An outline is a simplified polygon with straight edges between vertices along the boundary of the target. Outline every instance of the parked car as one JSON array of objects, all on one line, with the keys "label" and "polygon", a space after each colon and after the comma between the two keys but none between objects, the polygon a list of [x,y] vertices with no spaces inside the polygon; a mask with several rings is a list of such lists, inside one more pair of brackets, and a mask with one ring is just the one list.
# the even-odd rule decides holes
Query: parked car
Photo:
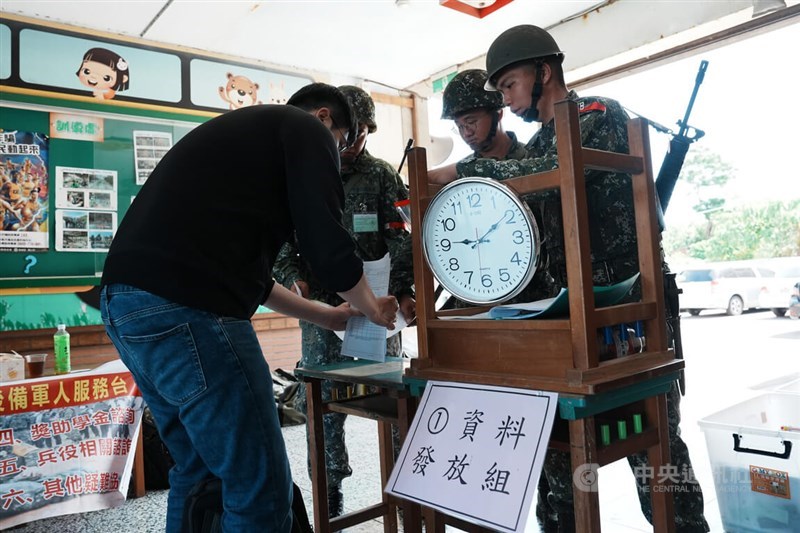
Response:
[{"label": "parked car", "polygon": [[791,319],[796,319],[800,318],[800,281],[794,285],[791,298],[790,300],[789,315]]},{"label": "parked car", "polygon": [[775,273],[771,269],[748,262],[734,261],[730,262],[710,263],[680,271],[676,278],[678,286],[682,291],[680,298],[680,310],[689,312],[693,316],[699,315],[701,311],[709,309],[724,309],[728,315],[741,315],[744,310],[759,306],[759,295],[764,285],[764,280],[774,277]]},{"label": "parked car", "polygon": [[775,278],[764,279],[764,285],[759,296],[759,307],[767,309],[771,309],[776,317],[784,317],[791,304],[793,290],[796,283],[800,282],[800,257],[775,259],[767,265],[775,271]]}]

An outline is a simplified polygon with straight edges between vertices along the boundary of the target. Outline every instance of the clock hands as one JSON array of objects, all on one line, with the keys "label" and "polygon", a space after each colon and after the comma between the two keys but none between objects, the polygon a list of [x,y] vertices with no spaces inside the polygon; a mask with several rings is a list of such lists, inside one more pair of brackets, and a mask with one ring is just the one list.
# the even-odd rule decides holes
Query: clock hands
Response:
[{"label": "clock hands", "polygon": [[453,241],[454,243],[467,244],[476,243],[479,241],[467,239],[463,239],[465,240],[457,241]]},{"label": "clock hands", "polygon": [[[480,251],[480,248],[478,248],[478,254],[479,272],[483,270]],[[480,242],[480,238],[476,243],[472,245],[473,250]],[[476,228],[475,227],[476,237],[478,237],[478,229]]]},{"label": "clock hands", "polygon": [[489,230],[472,245],[472,249],[476,247],[481,243],[486,242],[490,242],[486,237],[490,234],[496,230],[506,217],[508,210],[503,215],[500,220],[490,226]]}]

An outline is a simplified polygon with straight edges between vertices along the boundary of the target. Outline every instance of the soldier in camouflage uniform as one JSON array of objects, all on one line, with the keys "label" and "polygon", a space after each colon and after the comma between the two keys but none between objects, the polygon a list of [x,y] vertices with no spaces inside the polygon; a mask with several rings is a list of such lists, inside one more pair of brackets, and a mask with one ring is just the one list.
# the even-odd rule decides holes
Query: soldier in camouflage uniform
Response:
[{"label": "soldier in camouflage uniform", "polygon": [[460,72],[447,85],[443,94],[443,109],[441,118],[453,120],[462,139],[473,150],[473,154],[460,161],[466,162],[484,158],[504,160],[525,158],[527,153],[524,145],[518,141],[514,133],[504,131],[501,122],[504,105],[502,96],[499,92],[485,90],[484,86],[488,78],[487,71],[479,69],[471,69]]},{"label": "soldier in camouflage uniform", "polygon": [[[351,147],[340,155],[345,199],[342,220],[356,242],[356,253],[364,261],[379,260],[389,252],[391,259],[389,292],[397,297],[402,313],[409,321],[415,317],[415,302],[413,296],[413,269],[410,234],[406,230],[394,203],[408,198],[408,192],[398,173],[386,162],[371,156],[365,147],[368,134],[376,132],[374,103],[366,92],[355,86],[339,87],[348,99],[359,121],[358,137]],[[352,474],[345,442],[344,426],[346,415],[339,413],[328,413],[323,419],[328,488],[329,511],[331,518],[343,513],[342,480]],[[285,287],[295,290],[299,289],[304,297],[336,306],[343,301],[337,294],[324,290],[294,245],[284,244],[273,269],[273,277]],[[301,320],[302,344],[301,365],[318,365],[350,360],[341,354],[342,341],[333,332]],[[335,399],[345,394],[345,385],[324,381],[322,391],[323,400]],[[387,339],[387,356],[402,357],[401,333]],[[302,413],[307,411],[304,383],[297,395],[298,408]]]},{"label": "soldier in camouflage uniform", "polygon": [[[488,89],[500,91],[513,112],[527,121],[540,121],[543,126],[526,145],[527,157],[517,161],[473,160],[429,171],[429,179],[436,183],[446,183],[459,177],[484,176],[500,180],[554,169],[558,166],[554,122],[554,104],[564,98],[578,102],[582,146],[601,150],[628,153],[627,126],[628,117],[618,102],[605,98],[591,97],[581,98],[565,86],[562,67],[563,55],[552,37],[543,29],[530,25],[522,25],[507,30],[494,41],[487,54]],[[623,281],[638,271],[638,256],[630,175],[589,170],[585,173],[589,216],[593,284],[607,285]],[[553,296],[567,284],[565,251],[559,194],[557,190],[530,194],[526,198],[542,231],[542,257],[537,274],[526,292],[527,300]],[[543,470],[551,490],[546,500],[551,508],[537,511],[537,516],[545,518],[544,531],[574,531],[572,464],[567,453],[549,449]],[[690,476],[681,476],[673,492],[677,532],[709,532],[703,513],[703,497],[699,484]],[[688,450],[680,435],[679,391],[674,383],[667,400],[671,457],[670,464],[682,472],[693,472]],[[646,518],[652,520],[650,495],[643,467],[647,463],[645,454],[637,454],[628,458],[635,475],[641,507]]]}]

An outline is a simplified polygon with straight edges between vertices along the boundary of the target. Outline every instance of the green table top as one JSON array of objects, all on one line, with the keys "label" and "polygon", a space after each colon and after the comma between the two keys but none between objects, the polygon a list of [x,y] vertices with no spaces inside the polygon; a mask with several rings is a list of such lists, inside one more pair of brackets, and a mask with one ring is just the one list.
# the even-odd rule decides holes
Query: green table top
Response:
[{"label": "green table top", "polygon": [[[391,357],[387,357],[385,363],[367,360],[354,360],[324,365],[315,365],[296,368],[294,372],[298,378],[313,378],[376,386],[387,389],[406,390],[417,397],[422,395],[427,381],[417,378],[409,378],[404,375],[406,370],[410,365],[410,359]],[[562,419],[573,420],[587,417],[649,397],[667,392],[680,373],[676,372],[640,382],[608,392],[592,395],[583,395],[559,394],[559,414]]]}]

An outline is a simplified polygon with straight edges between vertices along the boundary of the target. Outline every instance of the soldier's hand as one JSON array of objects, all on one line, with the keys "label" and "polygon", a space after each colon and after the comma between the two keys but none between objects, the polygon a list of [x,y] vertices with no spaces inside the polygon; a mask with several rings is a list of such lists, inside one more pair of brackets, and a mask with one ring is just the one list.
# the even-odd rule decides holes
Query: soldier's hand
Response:
[{"label": "soldier's hand", "polygon": [[444,185],[453,181],[457,178],[456,164],[451,164],[446,166],[434,169],[428,170],[428,183]]},{"label": "soldier's hand", "polygon": [[300,291],[300,296],[307,299],[309,298],[310,290],[309,286],[307,282],[301,280],[297,280],[294,284],[294,287],[296,287],[295,292],[298,290]]},{"label": "soldier's hand", "polygon": [[416,316],[416,303],[414,298],[411,295],[405,294],[400,297],[399,302],[400,310],[405,318],[406,322],[410,324],[415,320]]}]

